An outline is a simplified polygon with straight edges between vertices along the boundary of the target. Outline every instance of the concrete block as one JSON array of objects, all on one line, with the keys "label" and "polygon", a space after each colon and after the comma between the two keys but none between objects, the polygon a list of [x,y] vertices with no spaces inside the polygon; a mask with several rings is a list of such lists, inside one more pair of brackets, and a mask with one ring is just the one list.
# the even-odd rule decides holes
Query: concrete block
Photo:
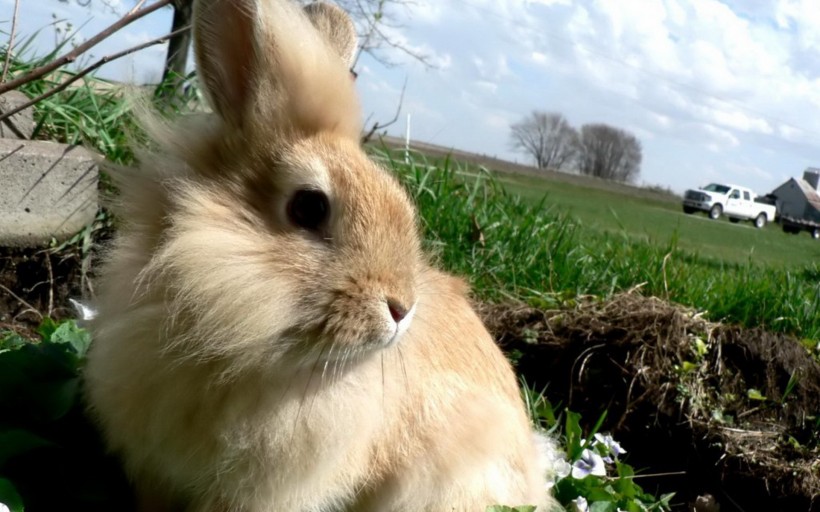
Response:
[{"label": "concrete block", "polygon": [[93,221],[98,210],[98,163],[101,157],[79,146],[70,146],[53,142],[0,139],[0,246],[21,247],[36,247],[48,244],[53,237],[60,241],[68,238]]},{"label": "concrete block", "polygon": [[[32,106],[0,122],[0,138],[23,139],[27,140],[31,139],[36,125],[35,125]],[[10,91],[0,95],[0,114],[8,112],[28,102],[29,98],[21,92],[17,91]]]}]

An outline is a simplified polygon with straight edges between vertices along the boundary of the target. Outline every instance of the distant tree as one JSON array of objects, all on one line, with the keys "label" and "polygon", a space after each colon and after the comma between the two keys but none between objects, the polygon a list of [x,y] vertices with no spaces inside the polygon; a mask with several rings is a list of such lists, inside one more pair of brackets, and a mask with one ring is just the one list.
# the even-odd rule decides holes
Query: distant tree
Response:
[{"label": "distant tree", "polygon": [[622,182],[634,182],[640,174],[640,167],[642,159],[642,149],[640,141],[632,134],[627,131],[604,124],[588,124],[583,126],[580,131],[578,169],[581,174]]},{"label": "distant tree", "polygon": [[578,133],[566,120],[563,115],[557,113],[538,111],[534,111],[521,121],[511,125],[511,140],[513,148],[531,156],[539,169],[546,169],[563,170],[568,168],[574,161],[578,153]]}]

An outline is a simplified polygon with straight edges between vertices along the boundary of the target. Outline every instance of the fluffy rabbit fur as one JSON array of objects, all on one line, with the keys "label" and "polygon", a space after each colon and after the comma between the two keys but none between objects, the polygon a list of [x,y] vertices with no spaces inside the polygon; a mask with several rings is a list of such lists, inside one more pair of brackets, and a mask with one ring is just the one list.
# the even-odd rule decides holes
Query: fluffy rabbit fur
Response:
[{"label": "fluffy rabbit fur", "polygon": [[283,0],[198,0],[195,6],[195,48],[200,76],[215,115],[167,126],[154,121],[147,126],[160,149],[141,156],[141,169],[120,172],[122,226],[103,267],[86,378],[88,401],[111,449],[121,455],[146,510],[184,510],[193,512],[482,511],[490,504],[551,506],[534,439],[512,370],[467,302],[464,283],[429,266],[421,250],[415,211],[404,190],[391,175],[368,160],[359,147],[359,107],[346,61],[356,48],[351,23],[339,9],[325,5],[304,11]]}]

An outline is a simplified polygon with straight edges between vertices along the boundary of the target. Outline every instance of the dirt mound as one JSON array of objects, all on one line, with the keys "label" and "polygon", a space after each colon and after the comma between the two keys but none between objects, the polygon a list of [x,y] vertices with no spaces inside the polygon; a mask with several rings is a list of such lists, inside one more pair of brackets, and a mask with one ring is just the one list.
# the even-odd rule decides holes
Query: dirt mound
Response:
[{"label": "dirt mound", "polygon": [[581,413],[587,422],[593,423],[605,409],[608,413],[603,429],[612,431],[631,452],[629,463],[657,476],[642,475],[641,485],[651,492],[678,492],[679,502],[686,502],[705,492],[716,496],[724,512],[734,510],[799,511],[820,509],[820,365],[796,339],[755,329],[746,329],[709,322],[690,309],[629,292],[604,301],[588,298],[565,310],[543,311],[516,304],[481,305],[481,315],[530,386],[545,387],[550,401]]}]

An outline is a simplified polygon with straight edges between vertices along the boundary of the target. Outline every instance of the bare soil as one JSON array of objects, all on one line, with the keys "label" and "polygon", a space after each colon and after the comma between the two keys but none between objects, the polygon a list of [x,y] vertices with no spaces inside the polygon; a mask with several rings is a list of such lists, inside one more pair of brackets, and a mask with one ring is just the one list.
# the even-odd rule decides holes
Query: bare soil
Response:
[{"label": "bare soil", "polygon": [[704,320],[695,311],[636,293],[626,293],[602,302],[592,297],[564,310],[542,311],[519,304],[480,305],[485,322],[528,383],[538,389],[545,388],[550,401],[580,413],[591,426],[605,409],[608,413],[602,429],[610,431],[629,451],[628,462],[646,475],[639,482],[647,491],[661,493],[677,491],[678,510],[693,510],[687,506],[699,495],[712,494],[724,511],[820,511],[820,440],[818,436],[818,414],[820,410],[820,365],[796,339],[759,330],[716,324]]}]

